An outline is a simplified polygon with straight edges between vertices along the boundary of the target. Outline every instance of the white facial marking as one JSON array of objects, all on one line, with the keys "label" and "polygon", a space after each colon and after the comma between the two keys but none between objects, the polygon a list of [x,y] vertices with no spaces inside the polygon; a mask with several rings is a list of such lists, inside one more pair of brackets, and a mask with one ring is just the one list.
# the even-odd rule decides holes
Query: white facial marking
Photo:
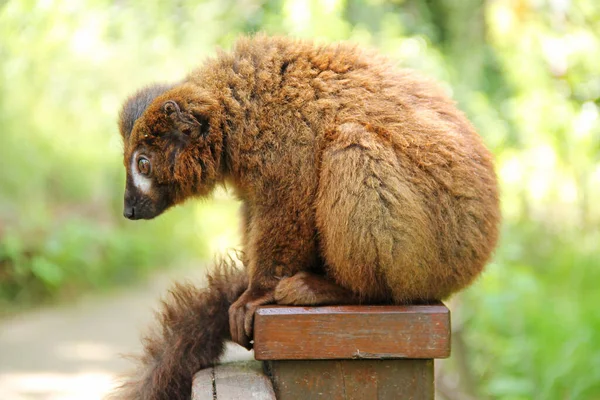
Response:
[{"label": "white facial marking", "polygon": [[132,178],[134,186],[143,193],[147,194],[150,192],[152,181],[148,178],[140,173],[137,166],[138,154],[137,152],[132,156],[131,170]]}]

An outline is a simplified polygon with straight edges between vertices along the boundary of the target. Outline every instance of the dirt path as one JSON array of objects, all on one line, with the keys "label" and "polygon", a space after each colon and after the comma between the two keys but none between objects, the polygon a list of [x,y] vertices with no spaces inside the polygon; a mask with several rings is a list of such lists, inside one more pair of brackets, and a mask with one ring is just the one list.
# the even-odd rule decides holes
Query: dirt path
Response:
[{"label": "dirt path", "polygon": [[[0,400],[72,400],[101,399],[114,385],[114,377],[131,367],[131,363],[118,354],[137,352],[140,348],[139,340],[140,332],[152,321],[152,307],[156,306],[160,296],[165,293],[173,279],[192,277],[201,282],[201,271],[184,269],[154,276],[143,284],[129,290],[120,290],[107,295],[86,297],[73,304],[38,310],[0,321]],[[237,346],[231,346],[226,356],[227,361],[247,358],[252,354]]]}]

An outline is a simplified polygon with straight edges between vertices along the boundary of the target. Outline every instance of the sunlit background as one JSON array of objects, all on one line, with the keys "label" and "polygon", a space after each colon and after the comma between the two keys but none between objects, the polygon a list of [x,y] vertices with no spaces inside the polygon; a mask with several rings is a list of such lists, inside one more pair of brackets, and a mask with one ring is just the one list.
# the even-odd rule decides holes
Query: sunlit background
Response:
[{"label": "sunlit background", "polygon": [[191,203],[150,222],[130,222],[121,217],[124,176],[116,118],[121,102],[132,92],[149,82],[178,80],[219,47],[227,49],[241,34],[258,31],[312,38],[325,42],[347,39],[379,49],[401,65],[416,68],[441,80],[466,112],[496,156],[504,217],[501,244],[486,272],[472,288],[448,301],[453,311],[453,356],[436,366],[439,399],[600,399],[600,121],[600,3],[596,0],[222,0],[195,1],[87,0],[0,1],[0,308],[0,399],[98,399],[111,385],[113,376],[129,364],[115,360],[117,351],[129,351],[137,345],[137,331],[148,319],[137,316],[151,308],[170,279],[203,269],[214,253],[237,245],[237,203],[222,189],[213,200]]}]

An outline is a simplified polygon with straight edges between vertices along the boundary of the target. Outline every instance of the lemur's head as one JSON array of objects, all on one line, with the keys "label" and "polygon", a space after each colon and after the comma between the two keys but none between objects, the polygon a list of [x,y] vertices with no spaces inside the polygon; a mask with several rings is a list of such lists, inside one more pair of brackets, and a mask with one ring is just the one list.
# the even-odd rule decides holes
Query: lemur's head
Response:
[{"label": "lemur's head", "polygon": [[162,85],[153,85],[141,90],[128,99],[121,110],[119,125],[124,144],[124,163],[127,173],[124,201],[124,216],[130,219],[150,219],[159,215],[169,207],[182,202],[189,197],[207,194],[214,186],[221,174],[221,158],[223,151],[223,139],[221,134],[216,128],[217,104],[206,92],[191,84],[185,83],[176,86]]}]

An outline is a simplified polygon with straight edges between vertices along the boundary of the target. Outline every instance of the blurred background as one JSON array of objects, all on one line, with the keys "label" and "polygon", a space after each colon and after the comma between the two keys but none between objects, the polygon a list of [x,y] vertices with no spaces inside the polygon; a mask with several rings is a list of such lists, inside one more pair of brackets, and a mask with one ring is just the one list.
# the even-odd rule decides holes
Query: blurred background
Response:
[{"label": "blurred background", "polygon": [[0,399],[96,399],[111,386],[111,378],[129,364],[112,361],[117,351],[128,351],[137,345],[138,329],[151,317],[150,310],[171,278],[198,274],[215,254],[238,244],[236,203],[226,191],[220,189],[211,200],[192,202],[150,222],[130,222],[121,217],[124,182],[121,141],[116,124],[119,107],[127,95],[149,82],[178,80],[221,47],[228,49],[240,34],[259,31],[312,38],[325,42],[347,39],[382,51],[403,66],[415,68],[441,80],[469,116],[496,157],[504,219],[501,242],[492,262],[476,285],[447,302],[453,311],[453,357],[436,365],[438,392],[441,399],[600,399],[600,6],[598,0],[209,0],[205,1],[79,0],[0,1]]}]

